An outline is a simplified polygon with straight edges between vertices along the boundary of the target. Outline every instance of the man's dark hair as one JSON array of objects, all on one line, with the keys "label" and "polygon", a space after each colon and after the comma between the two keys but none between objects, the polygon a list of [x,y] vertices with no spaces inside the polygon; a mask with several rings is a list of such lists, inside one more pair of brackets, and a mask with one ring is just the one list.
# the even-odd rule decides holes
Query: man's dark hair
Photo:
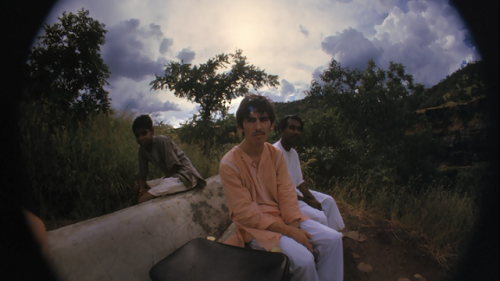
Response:
[{"label": "man's dark hair", "polygon": [[140,128],[144,128],[150,130],[153,128],[153,123],[151,118],[147,115],[141,115],[135,119],[132,126],[132,130],[135,132],[136,130]]},{"label": "man's dark hair", "polygon": [[249,92],[241,102],[236,113],[237,124],[239,128],[243,128],[243,121],[251,115],[249,114],[253,111],[254,112],[267,113],[271,122],[274,123],[276,117],[275,112],[274,104],[268,97],[250,93]]},{"label": "man's dark hair", "polygon": [[304,129],[304,125],[302,120],[301,119],[301,118],[296,115],[288,115],[284,117],[283,117],[280,122],[280,132],[281,132],[287,128],[288,124],[288,119],[292,119],[297,121],[299,122],[302,129],[302,130]]}]

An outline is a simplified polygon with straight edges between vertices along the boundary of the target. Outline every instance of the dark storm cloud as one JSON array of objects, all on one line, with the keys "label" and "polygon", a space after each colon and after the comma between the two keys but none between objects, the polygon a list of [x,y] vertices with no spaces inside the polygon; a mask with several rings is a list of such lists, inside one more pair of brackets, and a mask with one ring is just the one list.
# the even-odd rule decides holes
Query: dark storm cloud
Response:
[{"label": "dark storm cloud", "polygon": [[300,32],[306,36],[310,35],[309,34],[309,32],[304,26],[300,25],[299,24]]},{"label": "dark storm cloud", "polygon": [[140,81],[146,77],[162,72],[166,59],[161,57],[153,59],[146,55],[147,51],[143,42],[153,37],[161,37],[163,34],[159,25],[151,24],[141,28],[139,20],[135,19],[132,19],[122,22],[110,28],[106,36],[106,42],[102,48],[102,55],[105,62],[109,67],[111,72],[110,80],[115,80],[122,76],[136,81]]},{"label": "dark storm cloud", "polygon": [[190,50],[190,47],[182,49],[182,51],[177,54],[179,55],[175,56],[180,60],[183,61],[184,64],[188,64],[192,62],[195,57],[195,52]]},{"label": "dark storm cloud", "polygon": [[173,44],[173,39],[169,38],[164,38],[160,45],[159,50],[159,51],[161,54],[165,54]]},{"label": "dark storm cloud", "polygon": [[408,6],[408,1],[410,0],[398,0],[396,6],[398,7],[405,13],[409,11]]},{"label": "dark storm cloud", "polygon": [[315,69],[312,75],[312,78],[318,82],[323,85],[324,84],[322,80],[321,81],[321,76],[323,73],[323,71],[328,67],[326,66],[320,66]]},{"label": "dark storm cloud", "polygon": [[390,13],[380,13],[376,11],[378,10],[372,9],[368,10],[365,10],[361,11],[360,18],[358,21],[357,26],[357,30],[361,32],[366,37],[370,37],[374,35],[376,33],[375,26],[380,24],[386,19],[389,14]]},{"label": "dark storm cloud", "polygon": [[163,32],[161,30],[161,26],[153,23],[152,22],[149,26],[149,29],[146,29],[146,32],[150,34],[148,35],[151,35],[159,37],[163,36]]},{"label": "dark storm cloud", "polygon": [[337,33],[337,35],[326,37],[322,43],[321,43],[323,51],[333,56],[336,56],[339,62],[343,65],[352,68],[365,69],[367,65],[368,60],[372,59],[377,62],[384,51],[375,47],[371,41],[364,37],[362,33],[352,28],[344,30],[342,33]]},{"label": "dark storm cloud", "polygon": [[476,45],[474,41],[474,39],[471,33],[467,30],[465,30],[466,32],[463,41],[466,46],[470,48],[475,47]]},{"label": "dark storm cloud", "polygon": [[429,87],[437,83],[458,68],[464,60],[470,61],[479,57],[477,53],[472,46],[467,30],[462,29],[463,25],[458,14],[447,2],[435,1],[407,1],[408,12],[406,12],[395,6],[389,16],[384,22],[376,27],[378,33],[372,41],[377,48],[384,51],[376,64],[382,68],[387,68],[390,61],[403,64],[407,72],[413,75],[415,81]]},{"label": "dark storm cloud", "polygon": [[284,102],[287,100],[286,97],[287,96],[281,95],[275,90],[268,90],[266,91],[259,91],[259,94],[265,96],[269,97],[273,102]]},{"label": "dark storm cloud", "polygon": [[281,96],[287,96],[293,94],[295,94],[295,87],[291,83],[284,79],[282,79],[281,84],[282,85],[281,88],[280,92]]},{"label": "dark storm cloud", "polygon": [[156,95],[152,94],[146,95],[141,92],[130,97],[122,102],[121,108],[126,108],[129,110],[137,112],[146,112],[150,113],[154,112],[175,111],[180,111],[179,105],[175,103],[169,101],[161,102]]}]

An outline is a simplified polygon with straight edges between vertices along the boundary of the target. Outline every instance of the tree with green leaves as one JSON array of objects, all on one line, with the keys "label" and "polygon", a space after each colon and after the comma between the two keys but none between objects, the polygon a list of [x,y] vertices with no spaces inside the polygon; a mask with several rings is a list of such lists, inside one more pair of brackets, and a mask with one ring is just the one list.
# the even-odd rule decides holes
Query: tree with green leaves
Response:
[{"label": "tree with green leaves", "polygon": [[[242,55],[242,50],[237,49],[234,54],[219,54],[202,64],[193,66],[182,62],[171,62],[166,66],[164,75],[157,75],[150,84],[152,90],[160,90],[169,89],[177,96],[199,104],[200,108],[199,114],[195,114],[191,120],[185,124],[182,136],[186,136],[187,139],[180,139],[189,143],[197,142],[202,145],[205,155],[209,155],[217,141],[216,135],[221,129],[220,125],[228,122],[216,122],[217,118],[226,119],[231,102],[235,98],[242,96],[248,92],[251,85],[255,90],[265,85],[275,87],[279,85],[278,76],[269,74],[257,67],[248,63],[246,57]],[[221,71],[231,65],[230,71]]]},{"label": "tree with green leaves", "polygon": [[43,100],[55,110],[60,110],[66,114],[72,113],[76,117],[81,118],[97,112],[108,113],[110,109],[110,100],[107,92],[104,88],[110,73],[100,54],[100,46],[105,43],[105,25],[89,16],[89,11],[82,9],[75,14],[63,12],[58,22],[51,25],[46,24],[43,26],[44,34],[38,37],[36,45],[32,50],[27,61],[28,82],[26,89],[31,101]]},{"label": "tree with green leaves", "polygon": [[[304,159],[317,159],[314,165],[319,175],[333,175],[337,177],[348,177],[365,173],[370,173],[373,168],[381,169],[385,173],[375,173],[385,182],[389,174],[394,177],[394,181],[405,182],[413,174],[431,175],[436,163],[434,157],[438,156],[437,144],[432,139],[430,130],[408,133],[420,122],[414,112],[418,107],[418,101],[424,93],[423,85],[415,83],[411,74],[406,73],[404,65],[391,62],[388,69],[379,69],[371,59],[368,63],[366,69],[362,70],[345,67],[333,59],[318,80],[313,80],[306,99],[310,107],[304,117],[307,121],[304,142],[310,146],[298,151],[304,153]],[[422,128],[427,128],[427,124],[421,123]],[[397,171],[392,173],[385,175],[386,171]]]},{"label": "tree with green leaves", "polygon": [[405,68],[402,64],[390,62],[388,70],[377,68],[373,60],[368,61],[367,68],[363,71],[342,66],[333,59],[330,63],[329,68],[324,71],[319,82],[314,80],[309,91],[307,92],[307,96],[320,99],[325,107],[334,107],[338,109],[340,118],[350,120],[350,126],[358,136],[364,139],[368,136],[376,137],[380,140],[389,139],[392,134],[403,134],[413,120],[413,111],[417,109],[414,104],[409,102],[409,97],[421,96],[424,91],[423,85],[413,82],[413,75],[405,73]]},{"label": "tree with green leaves", "polygon": [[[174,95],[178,97],[185,98],[200,105],[200,115],[203,120],[209,120],[213,121],[218,114],[225,116],[230,105],[232,99],[242,96],[248,92],[251,85],[255,90],[265,85],[275,87],[279,84],[277,75],[271,75],[253,65],[248,64],[246,57],[242,55],[242,50],[237,49],[234,54],[220,54],[210,59],[205,63],[195,66],[181,62],[171,62],[166,66],[164,75],[157,75],[150,84],[154,90],[162,90],[166,88],[173,91]],[[222,72],[220,70],[229,66],[231,65],[230,71]]]}]

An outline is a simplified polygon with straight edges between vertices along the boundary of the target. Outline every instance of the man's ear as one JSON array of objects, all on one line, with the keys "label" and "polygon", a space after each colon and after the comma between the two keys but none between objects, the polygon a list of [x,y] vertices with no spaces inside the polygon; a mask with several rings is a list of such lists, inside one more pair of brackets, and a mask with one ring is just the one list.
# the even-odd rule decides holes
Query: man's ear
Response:
[{"label": "man's ear", "polygon": [[275,122],[274,122],[272,123],[271,124],[270,130],[272,130],[270,131],[274,130],[274,128]]},{"label": "man's ear", "polygon": [[152,127],[150,131],[151,131],[154,136],[154,127]]}]

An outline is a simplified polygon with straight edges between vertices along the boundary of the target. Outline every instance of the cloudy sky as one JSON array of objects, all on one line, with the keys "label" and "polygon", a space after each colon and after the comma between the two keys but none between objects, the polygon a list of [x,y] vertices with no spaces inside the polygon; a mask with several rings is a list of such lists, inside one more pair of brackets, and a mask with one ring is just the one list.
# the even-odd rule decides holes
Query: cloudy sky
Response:
[{"label": "cloudy sky", "polygon": [[[380,68],[387,68],[390,61],[402,63],[418,82],[430,87],[461,67],[462,63],[481,59],[469,31],[457,12],[447,1],[435,0],[216,0],[59,0],[45,21],[51,25],[64,11],[76,13],[81,8],[89,9],[91,17],[105,24],[107,29],[106,42],[102,47],[102,57],[112,72],[107,89],[110,93],[113,108],[148,114],[176,126],[197,112],[197,105],[178,98],[168,91],[151,91],[149,84],[157,73],[162,75],[165,63],[183,60],[188,63],[199,64],[220,53],[233,53],[237,48],[242,50],[249,63],[256,65],[270,74],[279,75],[280,88],[259,88],[260,93],[268,95],[275,101],[287,101],[302,99],[311,82],[325,67],[333,57],[344,66],[363,69],[371,57]],[[232,103],[236,108],[239,99]]]}]

